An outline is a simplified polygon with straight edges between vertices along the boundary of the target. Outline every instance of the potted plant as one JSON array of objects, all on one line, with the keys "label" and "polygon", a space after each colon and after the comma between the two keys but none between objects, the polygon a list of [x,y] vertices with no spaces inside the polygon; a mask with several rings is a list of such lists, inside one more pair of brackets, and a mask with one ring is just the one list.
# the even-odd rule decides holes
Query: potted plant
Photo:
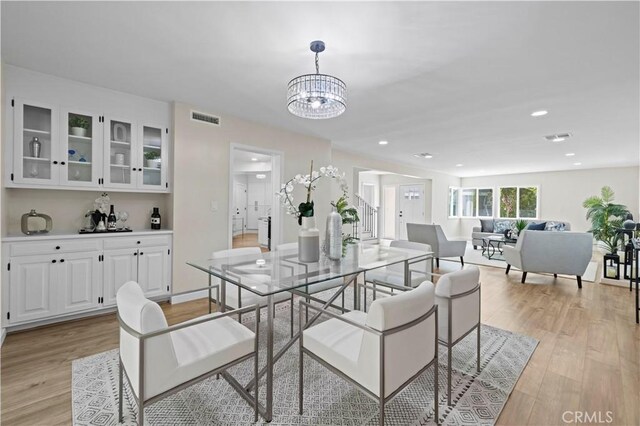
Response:
[{"label": "potted plant", "polygon": [[144,156],[146,161],[146,164],[148,168],[161,168],[161,160],[160,155],[158,152],[154,151],[147,151],[149,152],[145,152]]},{"label": "potted plant", "polygon": [[604,186],[601,190],[601,196],[591,196],[583,202],[583,207],[587,209],[586,217],[591,223],[591,228],[589,232],[593,233],[594,238],[607,250],[608,254],[616,254],[618,247],[618,243],[621,237],[620,229],[629,211],[624,205],[613,203],[615,193],[609,186]]},{"label": "potted plant", "polygon": [[517,233],[516,236],[519,236],[522,231],[528,226],[528,222],[526,220],[522,219],[519,219],[515,221],[514,225]]},{"label": "potted plant", "polygon": [[[343,194],[334,205],[336,208],[338,214],[340,214],[342,221],[342,225],[354,224],[360,221],[357,209],[355,207],[348,204],[348,196],[346,192],[343,192]],[[342,257],[346,255],[348,245],[356,243],[359,239],[349,234],[345,234],[343,231],[342,236]]]},{"label": "potted plant", "polygon": [[78,136],[87,137],[87,131],[89,127],[89,120],[81,116],[74,115],[69,117],[69,130],[71,135]]}]

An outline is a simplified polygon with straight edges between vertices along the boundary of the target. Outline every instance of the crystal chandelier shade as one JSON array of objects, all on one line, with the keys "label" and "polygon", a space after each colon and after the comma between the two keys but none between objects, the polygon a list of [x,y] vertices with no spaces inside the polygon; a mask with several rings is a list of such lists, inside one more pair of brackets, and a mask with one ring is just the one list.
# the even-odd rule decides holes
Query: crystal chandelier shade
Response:
[{"label": "crystal chandelier shade", "polygon": [[325,47],[323,41],[315,41],[311,43],[310,49],[316,54],[316,74],[308,74],[299,76],[289,81],[287,94],[288,110],[293,114],[302,118],[315,119],[325,119],[337,117],[343,113],[346,109],[346,84],[341,80],[335,77],[328,75],[319,73],[318,53],[323,52]]}]

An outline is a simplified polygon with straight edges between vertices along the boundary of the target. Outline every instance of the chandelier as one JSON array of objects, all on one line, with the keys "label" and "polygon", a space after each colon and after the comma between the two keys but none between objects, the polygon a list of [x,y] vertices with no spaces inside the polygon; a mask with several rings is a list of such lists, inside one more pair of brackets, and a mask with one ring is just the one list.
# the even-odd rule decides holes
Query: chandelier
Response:
[{"label": "chandelier", "polygon": [[288,110],[293,114],[302,118],[315,119],[325,119],[337,117],[345,111],[346,107],[346,86],[343,81],[335,77],[328,75],[319,73],[319,63],[318,54],[325,50],[325,45],[323,41],[313,41],[310,45],[310,50],[315,53],[315,59],[316,73],[303,75],[296,77],[289,82],[287,92]]}]

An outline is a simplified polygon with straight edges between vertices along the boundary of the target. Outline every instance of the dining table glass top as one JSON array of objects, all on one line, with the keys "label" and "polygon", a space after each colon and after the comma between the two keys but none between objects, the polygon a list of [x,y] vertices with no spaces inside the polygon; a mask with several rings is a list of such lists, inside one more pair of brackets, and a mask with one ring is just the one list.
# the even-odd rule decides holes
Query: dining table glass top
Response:
[{"label": "dining table glass top", "polygon": [[350,246],[347,255],[339,260],[331,260],[322,253],[319,261],[314,263],[304,263],[299,261],[297,248],[273,251],[259,254],[235,255],[231,252],[228,256],[187,262],[187,264],[258,295],[266,296],[314,285],[330,280],[348,278],[365,271],[401,263],[408,264],[426,259],[431,256],[431,252],[381,246],[360,243]]}]

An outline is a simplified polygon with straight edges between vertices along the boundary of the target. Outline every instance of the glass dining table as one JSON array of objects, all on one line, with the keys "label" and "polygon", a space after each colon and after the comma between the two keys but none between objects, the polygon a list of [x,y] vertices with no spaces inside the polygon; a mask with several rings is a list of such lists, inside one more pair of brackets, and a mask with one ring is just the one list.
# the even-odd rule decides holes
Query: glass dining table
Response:
[{"label": "glass dining table", "polygon": [[[249,292],[261,298],[259,303],[266,308],[266,364],[259,374],[259,378],[266,376],[266,402],[259,404],[259,413],[267,422],[271,421],[273,414],[273,377],[274,365],[299,337],[300,331],[292,335],[291,339],[274,354],[274,324],[275,302],[283,300],[283,294],[308,297],[315,293],[314,289],[319,288],[326,289],[328,281],[336,284],[327,288],[327,292],[335,291],[329,296],[321,300],[324,309],[330,306],[335,308],[334,302],[341,294],[344,299],[345,290],[351,286],[354,294],[353,309],[359,309],[361,305],[361,292],[357,277],[371,270],[404,263],[404,284],[409,287],[411,274],[410,265],[428,260],[433,261],[433,254],[428,252],[366,244],[357,244],[352,246],[345,257],[337,261],[328,259],[324,254],[317,263],[303,263],[298,260],[296,248],[275,251],[259,254],[234,256],[232,251],[227,257],[186,262],[187,264],[209,274],[209,304],[211,303],[212,289],[219,284],[218,280],[212,281],[212,277],[237,287],[239,291]],[[244,386],[227,372],[222,374],[226,381],[245,399],[253,405],[253,396],[249,393],[255,385],[253,381]],[[220,285],[217,289],[219,293],[217,302],[221,311],[225,311],[227,304],[227,285]],[[305,328],[313,323],[321,314],[317,313],[306,321]],[[241,308],[242,296],[237,299]]]}]

